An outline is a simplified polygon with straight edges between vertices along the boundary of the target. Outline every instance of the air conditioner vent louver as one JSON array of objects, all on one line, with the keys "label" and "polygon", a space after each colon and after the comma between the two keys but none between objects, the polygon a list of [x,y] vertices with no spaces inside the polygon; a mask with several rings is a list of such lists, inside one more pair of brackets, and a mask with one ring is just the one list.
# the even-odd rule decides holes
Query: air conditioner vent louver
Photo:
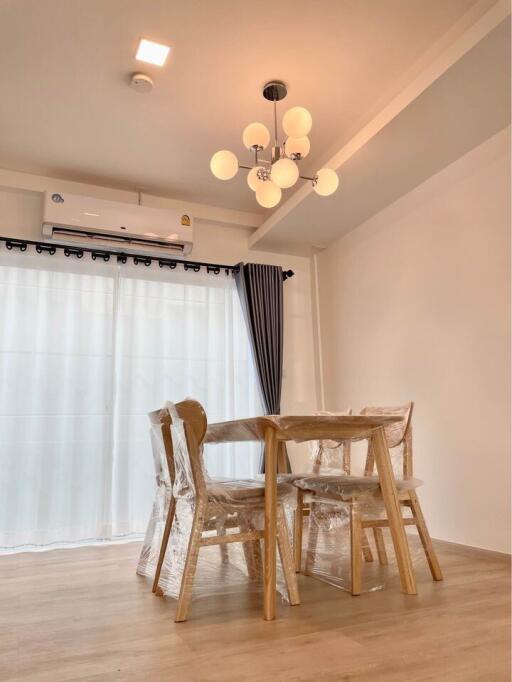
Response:
[{"label": "air conditioner vent louver", "polygon": [[118,248],[122,251],[122,248],[148,247],[153,249],[157,248],[174,253],[184,254],[185,246],[183,243],[174,243],[170,241],[160,240],[155,238],[149,239],[141,237],[135,237],[120,235],[108,235],[101,233],[90,232],[83,230],[75,230],[68,228],[62,228],[58,226],[54,226],[52,231],[54,240],[59,240],[59,237],[70,237],[76,244],[80,241],[85,242],[93,242],[104,247]]}]

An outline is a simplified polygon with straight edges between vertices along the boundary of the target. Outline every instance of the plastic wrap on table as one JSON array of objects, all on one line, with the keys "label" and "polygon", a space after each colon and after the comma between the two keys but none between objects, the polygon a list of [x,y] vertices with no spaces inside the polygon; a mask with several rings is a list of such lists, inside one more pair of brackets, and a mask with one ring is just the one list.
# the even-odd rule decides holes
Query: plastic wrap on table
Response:
[{"label": "plastic wrap on table", "polygon": [[[172,419],[171,431],[175,472],[173,491],[175,502],[175,513],[168,545],[163,564],[159,583],[164,595],[175,598],[179,597],[191,536],[193,532],[195,515],[203,521],[195,526],[203,541],[227,535],[264,530],[264,482],[256,480],[212,479],[207,475],[200,448],[198,462],[190,456],[184,425],[172,403],[167,403],[166,407]],[[192,599],[243,590],[258,591],[263,588],[263,541],[252,539],[245,542],[237,542],[200,546],[197,558],[197,567],[192,586]],[[281,522],[286,529],[290,543],[292,535],[285,518],[290,518],[289,507],[294,508],[296,497],[296,490],[290,484],[279,484],[278,489],[278,502],[282,511]],[[288,594],[281,565],[278,560],[277,589],[284,601],[288,602]],[[150,555],[159,554],[159,542],[158,547],[150,551]],[[154,562],[148,562],[148,566],[152,567]]]},{"label": "plastic wrap on table", "polygon": [[397,420],[397,416],[388,414],[374,415],[369,414],[353,415],[344,415],[333,413],[308,415],[268,415],[240,420],[233,422],[227,422],[210,425],[204,443],[225,442],[263,441],[267,430],[271,428],[286,439],[299,443],[309,441],[317,437],[337,439],[347,437],[369,438],[375,429]]}]

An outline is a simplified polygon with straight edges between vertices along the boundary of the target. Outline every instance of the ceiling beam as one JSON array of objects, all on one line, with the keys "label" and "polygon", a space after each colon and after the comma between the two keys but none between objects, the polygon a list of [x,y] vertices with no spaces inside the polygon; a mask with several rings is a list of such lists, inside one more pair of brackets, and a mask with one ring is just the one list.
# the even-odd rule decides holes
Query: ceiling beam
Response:
[{"label": "ceiling beam", "polygon": [[[467,29],[446,47],[446,37],[439,42],[443,49],[433,49],[429,52],[436,55],[406,87],[366,125],[322,166],[337,170],[372,139],[441,76],[506,18],[511,12],[510,3],[506,0],[499,0]],[[249,248],[257,248],[260,241],[272,232],[287,215],[304,201],[313,191],[312,186],[308,183],[303,185],[288,198],[249,238]]]}]

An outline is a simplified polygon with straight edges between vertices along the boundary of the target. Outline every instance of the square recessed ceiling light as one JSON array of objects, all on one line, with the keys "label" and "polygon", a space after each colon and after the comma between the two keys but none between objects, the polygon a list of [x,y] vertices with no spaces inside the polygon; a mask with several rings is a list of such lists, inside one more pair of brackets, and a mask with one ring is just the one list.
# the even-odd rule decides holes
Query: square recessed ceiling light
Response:
[{"label": "square recessed ceiling light", "polygon": [[153,42],[146,39],[141,39],[137,50],[136,57],[137,60],[159,66],[163,66],[170,50],[169,46]]}]

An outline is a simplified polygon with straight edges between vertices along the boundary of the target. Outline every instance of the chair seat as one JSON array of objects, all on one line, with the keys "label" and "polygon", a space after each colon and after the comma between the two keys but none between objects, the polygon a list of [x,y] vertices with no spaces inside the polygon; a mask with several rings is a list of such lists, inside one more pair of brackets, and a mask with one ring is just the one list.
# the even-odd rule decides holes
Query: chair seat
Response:
[{"label": "chair seat", "polygon": [[[301,473],[281,473],[277,474],[277,483],[288,483],[293,484],[296,480],[305,478],[311,475],[311,474],[307,472]],[[256,480],[264,483],[265,478],[265,474],[257,474]]]},{"label": "chair seat", "polygon": [[[330,496],[335,496],[344,499],[349,498],[359,493],[371,493],[380,491],[380,485],[379,478],[375,476],[362,477],[345,475],[319,475],[317,476],[310,476],[295,480],[293,484],[297,487],[320,496],[323,494]],[[396,487],[399,492],[405,492],[419,487],[422,483],[419,479],[400,479],[396,480]]]},{"label": "chair seat", "polygon": [[278,474],[277,477],[278,484],[281,483],[289,483],[293,484],[297,480],[305,478],[310,474],[300,473],[284,473],[282,474]]},{"label": "chair seat", "polygon": [[[216,479],[209,482],[207,486],[208,498],[213,501],[222,501],[228,504],[231,502],[253,504],[263,504],[265,492],[265,485],[263,481],[252,479],[226,479],[222,480]],[[279,482],[277,488],[278,499],[282,499],[288,495],[293,494],[294,490],[293,486],[287,483]]]}]

